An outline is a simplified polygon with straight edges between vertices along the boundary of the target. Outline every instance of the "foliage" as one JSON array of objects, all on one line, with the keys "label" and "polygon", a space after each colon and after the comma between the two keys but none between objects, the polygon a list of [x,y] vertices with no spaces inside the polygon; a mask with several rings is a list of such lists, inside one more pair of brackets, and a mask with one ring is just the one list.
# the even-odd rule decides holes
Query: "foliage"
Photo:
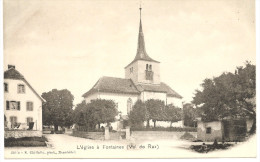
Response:
[{"label": "foliage", "polygon": [[95,100],[91,100],[91,102],[87,104],[83,100],[82,103],[78,104],[75,109],[73,115],[73,121],[80,126],[85,126],[87,130],[94,130],[96,125],[100,125],[101,123],[105,123],[109,124],[111,122],[115,121],[115,117],[118,113],[115,103],[111,100],[97,99]]},{"label": "foliage", "polygon": [[130,113],[129,118],[130,122],[133,127],[140,125],[142,125],[142,123],[148,119],[147,109],[146,108],[145,103],[144,103],[140,100],[138,100],[134,105],[132,111]]},{"label": "foliage", "polygon": [[222,119],[226,117],[230,117],[235,118],[248,116],[255,121],[254,122],[252,127],[249,133],[254,133],[256,125],[256,107],[255,102],[256,90],[255,65],[253,65],[249,62],[245,62],[245,67],[237,67],[234,73],[224,73],[221,75],[212,79],[205,79],[201,85],[203,89],[201,90],[196,90],[195,96],[193,99],[193,103],[197,106],[201,108],[202,112],[201,117],[202,115],[202,120],[207,121],[217,120]]},{"label": "foliage", "polygon": [[46,143],[44,142],[48,141],[46,137],[42,136],[43,137],[29,137],[17,138],[19,139],[15,138],[9,138],[4,140],[4,146],[7,147],[15,147],[19,146],[24,147],[31,147],[42,146],[46,146]]},{"label": "foliage", "polygon": [[227,143],[223,143],[219,144],[214,142],[213,144],[206,144],[204,143],[200,145],[192,145],[191,144],[190,149],[200,153],[207,153],[212,151],[221,150],[226,150],[234,145],[234,144]]},{"label": "foliage", "polygon": [[166,120],[171,122],[171,127],[172,125],[173,122],[177,122],[182,120],[183,112],[182,114],[182,109],[174,106],[175,105],[169,104],[171,105],[167,105],[165,110],[166,112]]},{"label": "foliage", "polygon": [[156,127],[156,121],[167,121],[167,117],[165,111],[165,106],[164,102],[160,100],[150,99],[145,102],[145,104],[147,109],[148,115],[148,120],[152,120],[154,123],[154,127]]},{"label": "foliage", "polygon": [[111,100],[98,99],[94,100],[90,100],[92,101],[88,104],[87,103],[88,111],[90,114],[90,120],[91,120],[95,123],[93,124],[109,123],[115,121],[115,117],[118,113],[118,112],[116,108],[116,104]]},{"label": "foliage", "polygon": [[78,124],[79,126],[83,126],[87,124],[87,115],[86,117],[87,111],[87,106],[85,101],[83,101],[79,104],[77,104],[73,112],[73,116],[72,118],[75,124]]},{"label": "foliage", "polygon": [[61,90],[53,89],[52,91],[46,92],[43,93],[42,96],[46,101],[47,102],[43,104],[43,124],[46,125],[54,125],[56,130],[57,130],[58,126],[68,126],[72,125],[72,120],[69,119],[71,119],[73,103],[74,98],[70,91],[69,91],[66,89]]},{"label": "foliage", "polygon": [[150,127],[149,121],[152,120],[154,123],[154,127],[156,127],[156,121],[171,121],[171,125],[173,121],[174,122],[180,121],[182,118],[182,112],[180,108],[175,107],[172,105],[165,106],[164,102],[160,100],[150,99],[145,102],[143,102],[140,100],[137,101],[133,107],[133,109],[130,113],[129,118],[132,125],[132,126],[136,127],[139,126],[139,127],[144,123],[142,122],[147,121],[147,127]]},{"label": "foliage", "polygon": [[196,124],[195,120],[196,118],[196,109],[194,109],[192,104],[188,103],[187,103],[183,105],[183,115],[184,125],[187,126],[194,127]]}]

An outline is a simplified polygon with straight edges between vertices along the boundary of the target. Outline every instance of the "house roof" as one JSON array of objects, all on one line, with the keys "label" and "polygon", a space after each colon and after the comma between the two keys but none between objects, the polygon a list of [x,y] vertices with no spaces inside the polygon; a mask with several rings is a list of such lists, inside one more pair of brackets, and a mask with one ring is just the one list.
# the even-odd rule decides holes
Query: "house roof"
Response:
[{"label": "house roof", "polygon": [[24,79],[24,76],[15,69],[13,68],[12,68],[8,69],[8,70],[4,72],[4,79]]},{"label": "house roof", "polygon": [[138,39],[138,41],[137,52],[135,57],[133,61],[125,67],[125,68],[132,64],[134,62],[138,60],[142,60],[154,62],[160,63],[159,62],[155,60],[150,57],[149,56],[146,51],[145,46],[144,36],[142,28],[142,22],[140,18],[139,32]]},{"label": "house roof", "polygon": [[39,99],[43,102],[45,102],[45,101],[33,88],[21,73],[14,68],[12,68],[14,67],[10,68],[4,72],[4,79],[10,79],[23,80],[27,85]]},{"label": "house roof", "polygon": [[140,84],[136,85],[136,86],[139,91],[143,91],[158,92],[166,93],[169,97],[181,98],[183,97],[176,92],[169,86],[166,84],[162,82],[161,83],[157,85],[149,84]]},{"label": "house roof", "polygon": [[97,92],[101,92],[118,93],[133,94],[137,94],[141,93],[139,92],[131,79],[127,79],[111,77],[101,77],[96,83],[89,91],[84,94],[83,93],[83,97],[86,97],[93,93]]}]

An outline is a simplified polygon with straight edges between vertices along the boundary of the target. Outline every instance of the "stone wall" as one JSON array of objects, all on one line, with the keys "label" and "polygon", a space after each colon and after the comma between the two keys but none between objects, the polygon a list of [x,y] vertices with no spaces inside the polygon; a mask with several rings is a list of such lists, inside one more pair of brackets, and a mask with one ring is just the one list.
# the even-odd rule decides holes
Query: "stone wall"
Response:
[{"label": "stone wall", "polygon": [[[87,138],[87,139],[100,140],[105,140],[105,133],[103,132],[93,132],[77,131],[73,131],[72,135],[76,137]],[[124,135],[125,137],[125,134],[117,132],[109,132],[109,140],[117,140],[121,139],[122,137],[120,138],[121,134],[123,136]]]},{"label": "stone wall", "polygon": [[238,120],[227,120],[223,121],[224,131],[224,140],[227,141],[244,141],[247,131],[247,125],[246,120],[242,119]]},{"label": "stone wall", "polygon": [[76,137],[87,138],[87,139],[100,140],[104,140],[104,132],[92,132],[78,131],[73,131],[72,135]]},{"label": "stone wall", "polygon": [[[176,132],[160,131],[132,131],[131,133],[131,137],[137,140],[143,141],[160,140],[174,139],[179,140],[182,135],[184,135],[185,132]],[[197,132],[188,132],[192,135],[196,138],[197,138]]]},{"label": "stone wall", "polygon": [[[235,120],[227,120],[219,121],[205,122],[199,121],[198,124],[197,129],[198,135],[198,139],[204,141],[213,141],[215,140],[220,141],[224,140],[225,141],[243,141],[245,138],[247,130],[247,125],[250,125],[243,119],[237,119]],[[209,132],[207,132],[207,128],[209,128],[212,130]]]},{"label": "stone wall", "polygon": [[42,131],[31,131],[25,130],[27,131],[19,130],[13,130],[11,131],[5,131],[4,134],[4,138],[15,138],[30,137],[41,137],[42,135]]},{"label": "stone wall", "polygon": [[[223,137],[223,127],[222,122],[218,121],[210,122],[203,122],[199,121],[198,123],[197,130],[198,136],[198,140],[207,141],[214,141],[216,139],[218,141],[222,141]],[[211,132],[209,133],[206,132],[207,127],[208,128],[211,128]]]},{"label": "stone wall", "polygon": [[[174,139],[178,140],[183,136],[185,132],[177,132],[159,131],[133,131],[129,134],[131,134],[131,138],[133,138],[139,141],[143,141],[160,140],[165,140],[170,139],[170,140]],[[105,139],[105,135],[104,132],[91,132],[77,131],[73,131],[73,136],[84,138],[96,140],[103,140]],[[109,140],[115,140],[126,139],[126,134],[123,130],[122,132],[109,132]],[[187,132],[189,133],[195,138],[197,138],[197,132]]]}]

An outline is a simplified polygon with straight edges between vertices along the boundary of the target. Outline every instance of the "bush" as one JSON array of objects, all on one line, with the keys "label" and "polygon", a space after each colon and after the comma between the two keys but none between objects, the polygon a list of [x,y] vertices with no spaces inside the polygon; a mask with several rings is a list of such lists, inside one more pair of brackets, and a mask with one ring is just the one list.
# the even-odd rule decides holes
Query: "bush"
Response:
[{"label": "bush", "polygon": [[48,141],[46,137],[42,136],[43,137],[26,137],[15,139],[17,138],[9,138],[4,140],[4,146],[7,147],[18,147],[16,146],[25,147],[35,147],[46,146],[46,145],[45,141],[46,142]]},{"label": "bush", "polygon": [[190,149],[200,153],[207,153],[211,151],[220,150],[225,150],[233,146],[233,144],[225,144],[227,143],[221,144],[214,143],[211,145],[212,144],[207,144],[203,143],[202,145],[192,145],[191,144]]}]

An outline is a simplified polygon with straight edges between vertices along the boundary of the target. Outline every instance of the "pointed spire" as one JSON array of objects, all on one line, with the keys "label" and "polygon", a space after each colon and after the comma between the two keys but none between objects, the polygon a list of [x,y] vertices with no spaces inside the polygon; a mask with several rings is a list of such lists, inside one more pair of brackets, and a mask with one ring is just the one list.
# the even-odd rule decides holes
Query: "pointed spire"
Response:
[{"label": "pointed spire", "polygon": [[145,45],[144,36],[142,28],[141,12],[142,9],[140,4],[140,9],[139,7],[140,13],[140,21],[139,28],[138,43],[137,51],[136,56],[134,60],[140,60],[138,59],[150,61],[156,61],[152,59],[151,59],[146,52]]},{"label": "pointed spire", "polygon": [[149,57],[146,52],[145,45],[144,37],[142,29],[141,13],[142,8],[141,7],[140,5],[140,18],[139,31],[138,40],[138,44],[136,58],[143,58],[148,56]]},{"label": "pointed spire", "polygon": [[145,45],[144,36],[142,28],[141,12],[142,9],[140,4],[140,9],[139,7],[140,13],[140,19],[139,30],[138,41],[137,52],[134,60],[128,65],[126,67],[128,66],[137,60],[144,60],[149,61],[156,62],[160,63],[157,61],[156,61],[149,57],[147,53],[146,52]]},{"label": "pointed spire", "polygon": [[140,9],[139,7],[140,13],[140,21],[141,19],[141,9],[142,11],[141,2],[140,5]]}]

